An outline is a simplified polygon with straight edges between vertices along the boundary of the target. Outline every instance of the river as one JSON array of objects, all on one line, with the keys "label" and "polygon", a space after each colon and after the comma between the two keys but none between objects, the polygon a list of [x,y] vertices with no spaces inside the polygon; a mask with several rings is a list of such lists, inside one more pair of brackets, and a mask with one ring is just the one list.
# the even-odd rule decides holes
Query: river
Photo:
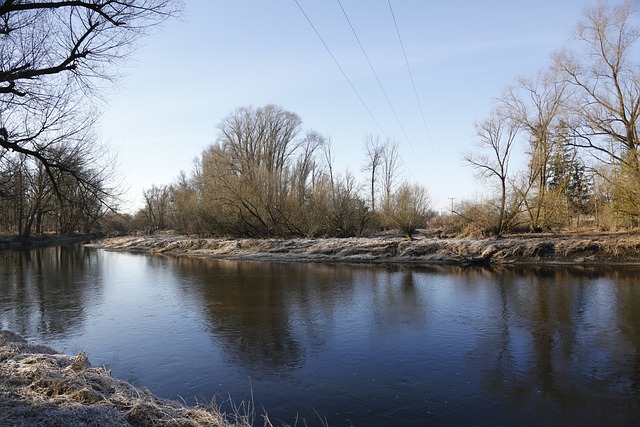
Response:
[{"label": "river", "polygon": [[262,425],[259,413],[264,409],[273,423],[284,422],[294,425],[297,417],[306,419],[309,426],[320,425],[318,414],[331,426],[548,425],[630,425],[640,420],[640,278],[638,269],[517,268],[364,266],[227,261],[119,253],[73,245],[1,253],[0,258],[0,326],[69,354],[86,351],[93,366],[105,366],[117,377],[150,389],[156,395],[189,403],[216,401],[226,409],[243,401],[255,405],[257,425]]}]

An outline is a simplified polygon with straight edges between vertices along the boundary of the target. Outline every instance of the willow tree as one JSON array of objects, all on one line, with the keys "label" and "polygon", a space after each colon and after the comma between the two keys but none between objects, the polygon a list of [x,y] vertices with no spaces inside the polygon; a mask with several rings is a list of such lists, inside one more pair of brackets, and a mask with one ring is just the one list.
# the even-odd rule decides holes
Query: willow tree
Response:
[{"label": "willow tree", "polygon": [[240,107],[222,120],[218,127],[218,136],[215,144],[207,149],[203,155],[202,170],[205,198],[209,199],[211,216],[221,221],[219,231],[226,230],[236,233],[257,236],[268,236],[292,234],[305,234],[296,215],[301,211],[293,205],[304,202],[306,188],[310,185],[315,165],[313,155],[323,144],[323,137],[312,131],[300,136],[302,120],[298,115],[275,105],[268,105],[260,108]]},{"label": "willow tree", "polygon": [[385,214],[385,218],[389,225],[398,229],[411,241],[413,237],[418,228],[425,226],[431,206],[431,202],[427,190],[421,185],[404,182],[396,189],[391,198],[390,204],[390,208]]}]

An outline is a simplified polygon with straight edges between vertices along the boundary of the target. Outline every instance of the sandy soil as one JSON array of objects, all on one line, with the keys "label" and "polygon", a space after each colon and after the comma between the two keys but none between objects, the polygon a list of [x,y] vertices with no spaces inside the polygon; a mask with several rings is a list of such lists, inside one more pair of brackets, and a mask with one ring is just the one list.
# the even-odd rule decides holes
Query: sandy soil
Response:
[{"label": "sandy soil", "polygon": [[91,367],[84,352],[74,356],[61,354],[48,347],[29,343],[19,336],[8,331],[0,330],[0,426],[200,426],[246,426],[251,425],[246,418],[235,416],[232,424],[213,406],[205,408],[187,407],[177,402],[163,400],[155,397],[147,390],[113,378],[106,369]]},{"label": "sandy soil", "polygon": [[512,236],[498,239],[477,239],[459,238],[441,239],[422,235],[412,241],[397,235],[340,239],[336,238],[322,239],[239,239],[195,238],[167,233],[159,233],[153,235],[120,237],[101,240],[98,245],[106,249],[154,254],[183,255],[239,260],[257,260],[287,262],[313,262],[437,264],[512,264],[517,265],[540,264],[600,265],[621,264],[640,265],[640,233],[592,233],[551,235],[545,234]]}]

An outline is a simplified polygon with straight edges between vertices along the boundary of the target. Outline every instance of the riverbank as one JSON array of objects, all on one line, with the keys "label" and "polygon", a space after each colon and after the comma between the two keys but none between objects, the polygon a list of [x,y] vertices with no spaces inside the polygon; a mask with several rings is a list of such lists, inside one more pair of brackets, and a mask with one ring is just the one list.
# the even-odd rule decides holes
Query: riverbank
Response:
[{"label": "riverbank", "polygon": [[233,260],[251,260],[285,262],[323,262],[393,264],[447,264],[546,265],[640,265],[640,233],[603,233],[515,235],[503,238],[478,239],[458,238],[443,239],[422,235],[411,241],[397,235],[390,235],[356,238],[298,239],[242,239],[196,238],[167,233],[158,233],[153,235],[107,238],[98,242],[97,246],[107,249],[140,253],[191,256]]},{"label": "riverbank", "polygon": [[126,382],[113,378],[105,368],[91,367],[84,352],[74,356],[61,354],[48,347],[27,342],[19,336],[8,331],[0,330],[0,409],[0,425],[17,426],[212,426],[226,427],[232,425],[249,427],[250,421],[234,416],[236,424],[229,424],[224,415],[214,407],[206,408],[187,407],[177,402],[160,399],[152,395],[147,389],[136,387]]}]

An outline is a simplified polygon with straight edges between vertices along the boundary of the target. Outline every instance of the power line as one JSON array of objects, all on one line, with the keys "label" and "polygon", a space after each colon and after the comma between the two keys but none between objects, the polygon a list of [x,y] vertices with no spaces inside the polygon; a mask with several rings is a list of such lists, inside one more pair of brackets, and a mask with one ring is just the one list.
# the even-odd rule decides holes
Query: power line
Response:
[{"label": "power line", "polygon": [[[351,22],[340,0],[337,0],[340,7],[361,50],[382,92],[390,108],[393,113],[395,118],[407,141],[415,157],[418,158],[417,154],[404,127],[401,122],[397,113],[391,102],[389,97],[381,82],[381,81],[364,48],[356,32],[354,27]],[[427,172],[422,168],[425,173]]]},{"label": "power line", "polygon": [[444,185],[444,181],[437,157],[428,129],[421,101],[420,100],[415,82],[408,59],[404,45],[391,2],[391,0],[387,0],[396,31],[403,54],[414,92],[419,108],[427,139],[429,143],[442,184]]},{"label": "power line", "polygon": [[387,137],[386,133],[383,130],[379,123],[374,116],[364,100],[355,87],[349,78],[337,59],[332,52],[316,28],[303,8],[300,4],[298,0],[294,0],[300,10],[314,31],[317,36],[320,40],[332,58],[344,77],[347,81],[354,92],[363,105],[364,107],[378,127],[382,134]]}]

